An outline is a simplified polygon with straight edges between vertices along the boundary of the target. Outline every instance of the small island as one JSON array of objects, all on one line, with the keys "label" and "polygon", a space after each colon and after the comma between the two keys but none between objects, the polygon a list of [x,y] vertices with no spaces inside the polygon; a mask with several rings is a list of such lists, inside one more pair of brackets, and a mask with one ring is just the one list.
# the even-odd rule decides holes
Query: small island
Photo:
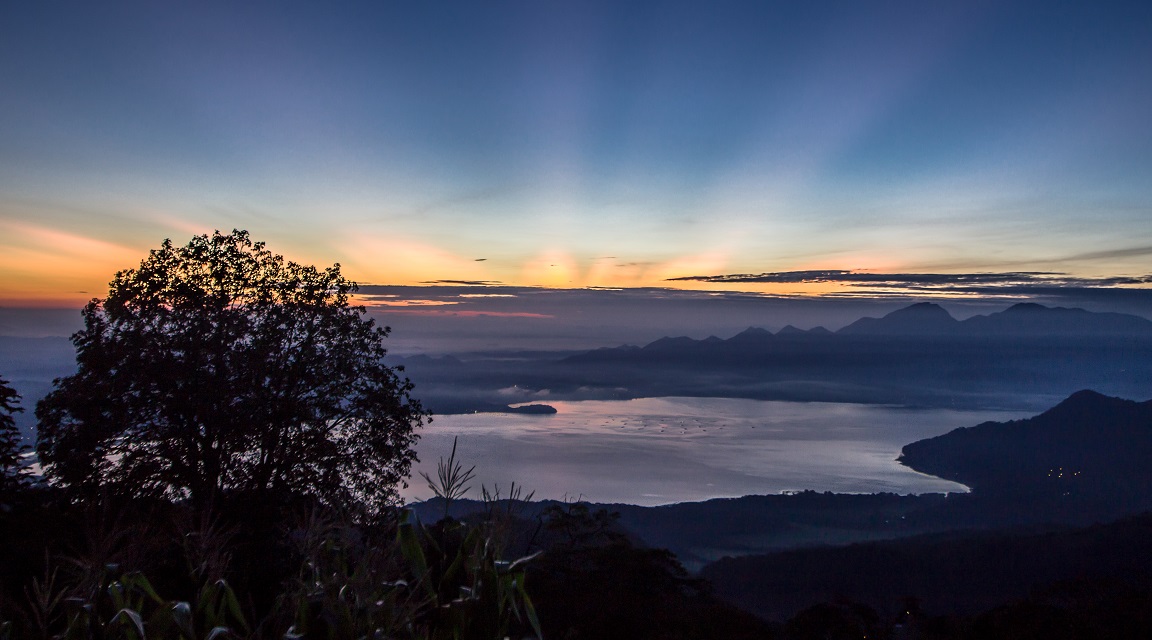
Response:
[{"label": "small island", "polygon": [[551,405],[543,404],[528,404],[526,405],[511,406],[507,407],[506,412],[510,413],[536,415],[548,415],[557,413],[557,409]]},{"label": "small island", "polygon": [[551,405],[543,404],[511,405],[479,400],[437,399],[427,403],[433,414],[446,415],[476,414],[483,413],[502,413],[536,415],[548,415],[557,413],[557,409]]}]

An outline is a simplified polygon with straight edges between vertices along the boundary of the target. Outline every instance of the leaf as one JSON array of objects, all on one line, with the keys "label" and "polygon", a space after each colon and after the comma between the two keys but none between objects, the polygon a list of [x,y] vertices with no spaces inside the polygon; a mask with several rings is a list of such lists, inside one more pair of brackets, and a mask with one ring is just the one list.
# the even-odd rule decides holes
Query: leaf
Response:
[{"label": "leaf", "polygon": [[443,573],[440,579],[441,584],[455,582],[464,565],[465,561],[469,559],[469,552],[473,547],[470,540],[466,539],[460,548],[456,556],[451,564]]},{"label": "leaf", "polygon": [[110,621],[110,625],[115,623],[123,617],[128,619],[133,625],[140,639],[146,638],[144,624],[142,619],[139,613],[133,610],[125,608],[120,610]]},{"label": "leaf", "polygon": [[507,569],[509,572],[517,570],[521,565],[531,561],[541,555],[542,551],[538,551],[530,555],[522,557],[512,562]]},{"label": "leaf", "polygon": [[526,592],[522,590],[521,595],[528,620],[534,631],[538,639],[542,639],[542,633],[538,617],[534,606]]},{"label": "leaf", "polygon": [[106,592],[111,600],[112,606],[118,609],[123,609],[128,606],[127,599],[127,589],[120,581],[115,581],[108,585]]},{"label": "leaf", "polygon": [[172,620],[181,633],[189,640],[195,640],[195,634],[193,626],[193,617],[190,605],[186,602],[181,601],[173,604],[170,610],[170,615]]},{"label": "leaf", "polygon": [[161,604],[165,600],[155,591],[150,582],[144,574],[140,572],[131,572],[121,577],[121,581],[129,590],[141,592],[150,598],[154,603]]},{"label": "leaf", "polygon": [[427,561],[416,532],[415,525],[410,521],[411,511],[406,509],[397,530],[398,541],[400,545],[401,553],[418,581],[422,583],[431,596],[435,598],[435,588],[430,582]]},{"label": "leaf", "polygon": [[229,584],[225,580],[221,579],[216,583],[221,589],[223,596],[223,601],[226,606],[228,611],[232,616],[233,620],[246,630],[248,628],[235,594]]}]

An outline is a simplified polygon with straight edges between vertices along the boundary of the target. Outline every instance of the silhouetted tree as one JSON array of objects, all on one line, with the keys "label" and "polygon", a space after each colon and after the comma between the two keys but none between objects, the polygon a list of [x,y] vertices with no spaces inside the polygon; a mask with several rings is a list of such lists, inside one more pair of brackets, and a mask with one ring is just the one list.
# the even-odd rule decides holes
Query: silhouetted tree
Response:
[{"label": "silhouetted tree", "polygon": [[79,372],[55,382],[55,389],[37,405],[39,456],[51,481],[75,489],[105,488],[142,496],[188,499],[201,506],[222,492],[274,493],[313,496],[325,502],[374,509],[397,502],[396,485],[407,476],[415,456],[411,448],[426,414],[409,393],[413,386],[382,362],[387,328],[380,328],[348,299],[357,286],[342,276],[338,264],[323,270],[283,260],[240,230],[225,236],[217,231],[177,248],[168,239],[136,268],[117,273],[105,300],[93,299],[83,311],[85,327],[73,336]]},{"label": "silhouetted tree", "polygon": [[22,437],[15,424],[14,414],[24,410],[19,405],[20,397],[14,389],[10,387],[7,381],[0,377],[0,500],[26,485],[28,481],[28,470],[23,457],[29,448],[22,441]]}]

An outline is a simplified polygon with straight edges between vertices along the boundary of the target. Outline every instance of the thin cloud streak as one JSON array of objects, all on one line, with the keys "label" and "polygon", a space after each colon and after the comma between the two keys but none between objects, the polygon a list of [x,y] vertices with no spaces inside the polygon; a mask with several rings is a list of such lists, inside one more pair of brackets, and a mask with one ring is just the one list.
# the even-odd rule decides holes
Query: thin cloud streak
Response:
[{"label": "thin cloud streak", "polygon": [[754,274],[734,274],[690,276],[669,279],[673,281],[692,281],[713,284],[807,284],[818,283],[835,284],[871,290],[882,290],[886,293],[905,291],[912,293],[949,293],[962,294],[979,293],[989,295],[1027,295],[1038,290],[1049,292],[1055,289],[1113,288],[1118,287],[1144,287],[1152,283],[1152,275],[1138,276],[1119,276],[1092,278],[1076,277],[1061,272],[1021,272],[944,274],[934,273],[880,273],[845,270],[807,270]]},{"label": "thin cloud streak", "polygon": [[1106,250],[1100,251],[1083,253],[1065,257],[1061,261],[1067,262],[1097,260],[1118,258],[1139,257],[1152,255],[1152,246],[1144,246],[1119,249]]}]

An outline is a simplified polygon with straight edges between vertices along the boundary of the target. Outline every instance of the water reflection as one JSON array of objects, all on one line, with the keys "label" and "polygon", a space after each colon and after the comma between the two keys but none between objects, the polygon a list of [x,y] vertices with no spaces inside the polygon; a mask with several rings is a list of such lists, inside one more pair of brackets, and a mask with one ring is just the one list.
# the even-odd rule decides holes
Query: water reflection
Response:
[{"label": "water reflection", "polygon": [[[478,494],[480,485],[507,487],[514,482],[536,492],[536,498],[576,499],[649,505],[795,490],[919,493],[966,490],[961,485],[911,471],[894,462],[903,444],[988,420],[1009,420],[1030,416],[1020,412],[917,409],[858,404],[777,402],[716,398],[647,398],[624,401],[551,402],[559,413],[545,416],[497,414],[438,416],[424,431],[417,449],[421,460],[415,469],[434,472],[437,459],[448,454],[454,437],[459,437],[459,457],[477,468],[473,494]],[[411,501],[431,496],[421,479],[401,493]]]}]

